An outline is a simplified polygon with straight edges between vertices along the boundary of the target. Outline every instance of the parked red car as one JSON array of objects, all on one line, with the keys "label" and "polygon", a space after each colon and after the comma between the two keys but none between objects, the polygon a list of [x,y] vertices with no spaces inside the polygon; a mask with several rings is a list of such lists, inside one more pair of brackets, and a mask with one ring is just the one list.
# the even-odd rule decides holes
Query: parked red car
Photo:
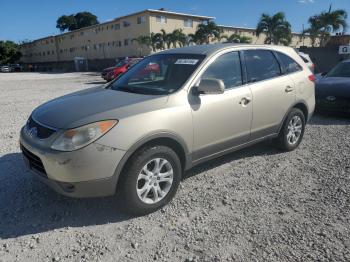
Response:
[{"label": "parked red car", "polygon": [[[129,58],[118,62],[116,66],[104,69],[101,75],[101,77],[107,81],[107,82],[111,81],[119,76],[128,70],[129,68],[137,63],[143,59],[141,58]],[[145,68],[146,69],[141,72],[142,75],[138,76],[141,78],[144,78],[148,76],[152,79],[155,79],[158,74],[160,73],[160,69],[158,64],[150,64],[149,66]]]}]

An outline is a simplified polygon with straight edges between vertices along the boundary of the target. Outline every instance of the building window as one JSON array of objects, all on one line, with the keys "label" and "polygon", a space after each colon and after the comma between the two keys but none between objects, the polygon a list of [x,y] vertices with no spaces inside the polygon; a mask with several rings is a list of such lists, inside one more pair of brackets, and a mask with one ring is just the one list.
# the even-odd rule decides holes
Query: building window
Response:
[{"label": "building window", "polygon": [[128,46],[129,44],[129,39],[124,39],[124,46]]},{"label": "building window", "polygon": [[137,17],[137,24],[141,24],[146,22],[146,20],[145,16],[139,16],[141,17]]},{"label": "building window", "polygon": [[193,20],[191,19],[185,19],[184,22],[184,27],[191,27],[192,29],[193,25]]},{"label": "building window", "polygon": [[165,16],[161,16],[160,15],[156,16],[156,22],[161,23],[167,23],[167,18]]},{"label": "building window", "polygon": [[121,41],[117,41],[117,46],[119,47],[123,46],[122,45]]},{"label": "building window", "polygon": [[125,20],[124,22],[123,20],[123,26],[125,27],[129,27],[130,25],[130,23],[129,22]]},{"label": "building window", "polygon": [[120,24],[115,24],[114,27],[115,30],[119,30],[120,28]]},{"label": "building window", "polygon": [[83,36],[84,35],[84,31],[80,32],[80,35]]}]

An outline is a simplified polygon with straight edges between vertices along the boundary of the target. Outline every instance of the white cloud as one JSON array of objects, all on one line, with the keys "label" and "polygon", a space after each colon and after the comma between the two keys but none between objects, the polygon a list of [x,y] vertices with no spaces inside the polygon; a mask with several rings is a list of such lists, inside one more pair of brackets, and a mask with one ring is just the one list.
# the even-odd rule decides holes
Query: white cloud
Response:
[{"label": "white cloud", "polygon": [[298,3],[305,4],[311,4],[315,3],[315,0],[298,0]]}]

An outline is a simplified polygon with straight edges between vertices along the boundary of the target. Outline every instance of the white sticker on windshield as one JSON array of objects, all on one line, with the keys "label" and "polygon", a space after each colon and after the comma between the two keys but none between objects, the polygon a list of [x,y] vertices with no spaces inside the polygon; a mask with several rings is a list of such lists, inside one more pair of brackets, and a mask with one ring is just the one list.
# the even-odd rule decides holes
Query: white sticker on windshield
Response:
[{"label": "white sticker on windshield", "polygon": [[179,59],[174,63],[177,64],[190,65],[194,65],[200,60],[196,59]]}]

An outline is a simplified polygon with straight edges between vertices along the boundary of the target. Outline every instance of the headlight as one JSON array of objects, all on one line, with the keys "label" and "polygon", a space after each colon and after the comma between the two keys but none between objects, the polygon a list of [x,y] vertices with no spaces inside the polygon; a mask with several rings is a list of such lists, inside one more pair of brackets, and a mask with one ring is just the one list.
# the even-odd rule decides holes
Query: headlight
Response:
[{"label": "headlight", "polygon": [[79,149],[93,142],[109,131],[110,129],[118,123],[118,120],[107,120],[93,123],[80,127],[72,129],[67,130],[62,134],[58,137],[56,139],[52,145],[51,148],[55,150],[64,151],[71,151]]}]

